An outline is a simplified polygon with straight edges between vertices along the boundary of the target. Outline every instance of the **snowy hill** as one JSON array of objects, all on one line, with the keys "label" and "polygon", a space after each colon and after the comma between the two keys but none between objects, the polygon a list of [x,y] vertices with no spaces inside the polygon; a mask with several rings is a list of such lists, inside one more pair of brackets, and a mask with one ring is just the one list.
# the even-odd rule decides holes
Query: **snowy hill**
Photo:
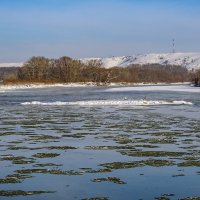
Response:
[{"label": "snowy hill", "polygon": [[102,62],[104,67],[106,68],[115,67],[113,66],[125,67],[131,64],[151,64],[153,63],[164,64],[179,65],[187,67],[187,69],[192,70],[199,69],[200,67],[200,53],[170,53],[166,54],[141,54],[130,56],[115,57],[103,58],[90,58],[80,59],[85,63],[86,63],[91,60],[98,60]]},{"label": "snowy hill", "polygon": [[21,67],[23,64],[24,63],[0,63],[0,67]]},{"label": "snowy hill", "polygon": [[[200,69],[200,53],[163,53],[161,54],[140,54],[129,56],[114,57],[100,58],[89,58],[79,59],[83,62],[86,63],[91,60],[98,60],[102,62],[103,63],[103,67],[108,68],[116,66],[121,67],[127,67],[128,65],[135,64],[151,64],[153,63],[164,64],[179,65],[187,67],[187,69],[191,70]],[[22,63],[0,63],[0,67],[20,67],[24,64]]]}]

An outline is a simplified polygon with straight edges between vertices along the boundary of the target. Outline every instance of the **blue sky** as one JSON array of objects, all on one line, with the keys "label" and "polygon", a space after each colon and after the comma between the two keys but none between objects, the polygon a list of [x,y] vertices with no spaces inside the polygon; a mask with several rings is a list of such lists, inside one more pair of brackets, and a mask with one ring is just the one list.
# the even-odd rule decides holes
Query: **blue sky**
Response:
[{"label": "blue sky", "polygon": [[172,39],[175,38],[176,44],[176,48],[178,52],[200,52],[200,0],[0,0],[0,62],[13,62],[24,61],[35,55],[39,55],[56,58],[65,55],[70,56],[75,58],[90,57],[129,55],[140,53],[155,53],[159,52],[163,53],[172,51]]}]

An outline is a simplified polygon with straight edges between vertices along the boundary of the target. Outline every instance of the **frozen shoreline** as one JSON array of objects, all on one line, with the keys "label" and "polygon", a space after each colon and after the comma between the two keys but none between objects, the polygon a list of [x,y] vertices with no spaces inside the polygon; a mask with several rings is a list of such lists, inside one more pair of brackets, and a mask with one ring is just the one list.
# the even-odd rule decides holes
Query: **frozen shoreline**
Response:
[{"label": "frozen shoreline", "polygon": [[23,89],[30,89],[45,88],[62,87],[83,87],[94,86],[94,84],[90,83],[84,83],[86,84],[81,83],[77,83],[61,84],[45,84],[37,83],[39,84],[35,83],[37,84],[14,84],[0,85],[0,91],[5,91]]},{"label": "frozen shoreline", "polygon": [[86,82],[88,83],[76,83],[58,84],[37,84],[14,84],[0,85],[0,92],[5,92],[10,90],[27,89],[47,88],[58,87],[79,87],[89,87],[100,86],[113,87],[125,87],[130,86],[128,87],[135,86],[157,86],[162,87],[167,86],[184,85],[190,85],[190,83],[186,82],[182,83],[178,82],[179,83],[118,83],[102,84],[98,84],[90,82]]}]

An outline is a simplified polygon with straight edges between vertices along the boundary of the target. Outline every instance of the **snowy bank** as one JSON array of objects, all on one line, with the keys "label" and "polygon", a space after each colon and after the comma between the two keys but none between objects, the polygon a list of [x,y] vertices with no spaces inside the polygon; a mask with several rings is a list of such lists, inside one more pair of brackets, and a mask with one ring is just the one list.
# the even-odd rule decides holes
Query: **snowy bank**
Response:
[{"label": "snowy bank", "polygon": [[163,88],[163,86],[168,86],[170,87],[176,85],[187,85],[191,84],[187,82],[183,83],[170,83],[172,84],[166,83],[123,83],[125,82],[117,83],[111,83],[107,84],[103,83],[98,83],[88,82],[86,83],[75,83],[57,84],[18,84],[10,85],[12,84],[4,85],[0,85],[0,92],[3,92],[11,90],[17,90],[41,88],[61,87],[83,87],[100,86],[113,87],[117,87],[138,86],[158,86]]},{"label": "snowy bank", "polygon": [[6,91],[10,90],[25,89],[43,88],[60,87],[79,87],[94,86],[94,84],[92,83],[70,83],[68,84],[16,84],[0,85],[0,91]]}]

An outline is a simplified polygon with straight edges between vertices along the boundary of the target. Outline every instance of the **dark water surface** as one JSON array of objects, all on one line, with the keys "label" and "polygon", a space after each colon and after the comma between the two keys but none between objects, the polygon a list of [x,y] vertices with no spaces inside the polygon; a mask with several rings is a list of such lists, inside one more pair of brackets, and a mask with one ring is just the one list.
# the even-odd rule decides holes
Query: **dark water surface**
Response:
[{"label": "dark water surface", "polygon": [[[15,200],[30,199],[36,200],[75,199],[108,199],[117,200],[125,199],[129,200],[170,199],[186,199],[186,197],[200,197],[200,93],[186,91],[157,91],[151,90],[147,91],[131,90],[124,88],[115,89],[102,87],[68,88],[58,87],[54,88],[18,90],[0,93],[0,199],[11,199]],[[144,104],[143,106],[123,105],[124,99],[128,100],[163,101],[171,102],[176,101],[190,102],[194,105],[158,105],[152,106]],[[121,105],[90,106],[68,105],[60,105],[60,102],[92,101],[98,102],[104,100],[121,101]],[[23,106],[24,101],[31,103]],[[46,102],[50,105],[39,104]],[[36,105],[31,102],[37,101]]]}]

